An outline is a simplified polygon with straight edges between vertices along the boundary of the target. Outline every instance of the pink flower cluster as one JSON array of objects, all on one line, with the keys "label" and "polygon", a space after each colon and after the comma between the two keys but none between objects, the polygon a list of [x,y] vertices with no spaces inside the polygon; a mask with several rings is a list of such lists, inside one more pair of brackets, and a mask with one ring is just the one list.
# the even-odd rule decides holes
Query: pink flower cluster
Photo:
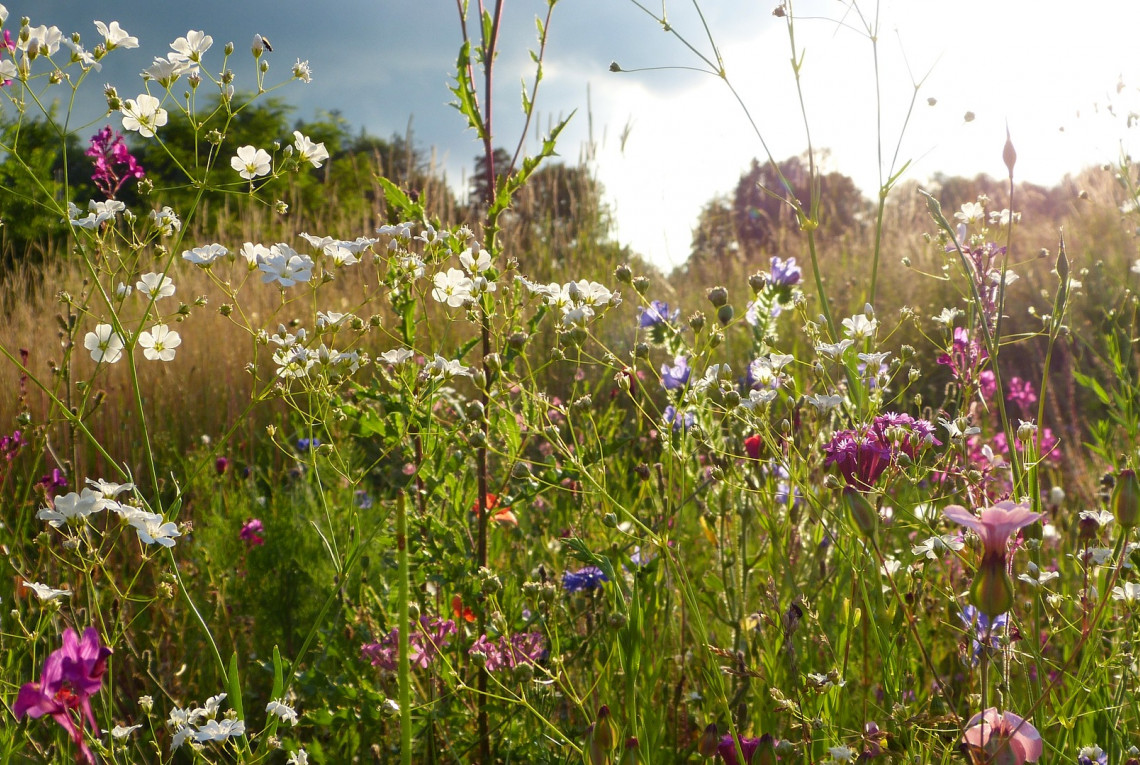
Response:
[{"label": "pink flower cluster", "polygon": [[[451,620],[432,619],[426,616],[421,616],[418,625],[419,629],[409,635],[409,659],[412,666],[426,669],[441,649],[450,643],[449,636],[457,632],[455,623]],[[370,660],[371,664],[387,671],[397,671],[398,665],[399,628],[394,628],[378,642],[362,645],[362,656]]]},{"label": "pink flower cluster", "polygon": [[94,167],[92,179],[101,192],[109,199],[113,199],[128,179],[133,178],[140,180],[145,177],[145,171],[128,149],[120,133],[113,133],[109,124],[90,139],[90,146],[85,154],[93,159]]},{"label": "pink flower cluster", "polygon": [[520,664],[534,664],[541,660],[546,651],[545,640],[540,632],[516,633],[509,638],[502,636],[495,642],[490,642],[485,634],[480,636],[469,650],[469,654],[479,654],[485,657],[487,670],[513,669]]},{"label": "pink flower cluster", "polygon": [[942,444],[934,436],[934,429],[930,422],[903,414],[887,412],[878,416],[869,425],[847,430],[837,431],[824,449],[826,454],[825,467],[835,464],[847,485],[861,491],[870,491],[888,466],[902,453],[913,460],[922,449],[928,446]]}]

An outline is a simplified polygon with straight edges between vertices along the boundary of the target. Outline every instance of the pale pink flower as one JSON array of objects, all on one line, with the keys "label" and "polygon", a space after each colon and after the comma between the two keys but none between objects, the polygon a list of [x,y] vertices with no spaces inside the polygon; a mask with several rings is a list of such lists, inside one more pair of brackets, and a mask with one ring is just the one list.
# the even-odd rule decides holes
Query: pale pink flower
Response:
[{"label": "pale pink flower", "polygon": [[1009,538],[1019,530],[1041,519],[1043,514],[1031,512],[1028,506],[1006,500],[989,507],[983,508],[979,517],[962,506],[954,505],[947,506],[943,512],[945,517],[974,531],[982,540],[985,558],[997,558],[1004,561],[1007,556],[1007,546]]},{"label": "pale pink flower", "polygon": [[[1027,762],[1036,762],[1043,754],[1043,744],[1040,734],[1031,724],[1012,712],[999,713],[996,708],[992,707],[971,717],[964,735],[965,742],[989,754],[996,754],[1008,747],[1008,752],[1014,756],[1017,765],[1022,765]],[[1001,757],[994,761],[1005,762]]]}]

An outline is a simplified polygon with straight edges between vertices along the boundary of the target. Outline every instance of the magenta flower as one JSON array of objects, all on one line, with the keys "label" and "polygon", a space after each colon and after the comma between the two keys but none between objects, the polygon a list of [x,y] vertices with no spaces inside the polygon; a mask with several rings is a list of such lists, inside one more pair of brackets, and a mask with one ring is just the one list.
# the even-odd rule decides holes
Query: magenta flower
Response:
[{"label": "magenta flower", "polygon": [[92,179],[103,194],[109,199],[114,199],[115,195],[130,178],[141,179],[145,177],[145,171],[134,156],[129,151],[120,134],[114,133],[108,124],[89,140],[90,145],[85,154],[93,160],[94,168]]},{"label": "magenta flower", "polygon": [[983,546],[983,557],[970,590],[971,600],[980,611],[992,619],[1008,611],[1013,604],[1013,585],[1009,577],[1008,544],[1010,538],[1022,528],[1040,520],[1043,514],[1031,512],[1028,506],[1007,500],[981,510],[980,518],[964,507],[956,505],[947,506],[943,512],[945,517],[974,531],[981,539]]},{"label": "magenta flower", "polygon": [[102,735],[90,705],[90,698],[100,690],[107,658],[113,651],[102,644],[98,632],[94,627],[88,627],[81,641],[74,629],[68,629],[63,636],[63,646],[48,655],[39,683],[26,683],[20,689],[13,711],[17,719],[27,715],[35,720],[49,714],[66,730],[80,749],[80,758],[89,763],[94,763],[95,759],[84,739],[85,724],[89,722],[96,737]]},{"label": "magenta flower", "polygon": [[1043,743],[1039,732],[1030,724],[1022,718],[1010,712],[999,713],[996,708],[991,707],[983,713],[978,713],[971,718],[964,736],[965,742],[972,747],[980,750],[988,757],[987,761],[1003,763],[1008,762],[1011,755],[1016,765],[1023,765],[1027,762],[1036,762],[1043,754]]},{"label": "magenta flower", "polygon": [[240,538],[245,541],[248,547],[259,546],[264,544],[264,540],[260,533],[264,530],[261,520],[255,518],[251,518],[244,523],[239,533]]}]

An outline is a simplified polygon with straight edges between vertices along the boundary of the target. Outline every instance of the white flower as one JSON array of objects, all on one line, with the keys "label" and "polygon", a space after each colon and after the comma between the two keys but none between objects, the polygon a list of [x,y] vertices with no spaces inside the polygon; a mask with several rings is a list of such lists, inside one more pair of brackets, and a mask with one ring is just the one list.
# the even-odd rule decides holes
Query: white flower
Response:
[{"label": "white flower", "polygon": [[1008,226],[1011,220],[1015,223],[1020,222],[1021,216],[1021,212],[1015,212],[1011,214],[1010,210],[1006,208],[1001,210],[1000,212],[992,211],[989,214],[989,222],[992,226],[996,224],[1002,227]]},{"label": "white flower", "polygon": [[309,138],[298,131],[294,131],[293,134],[295,138],[295,147],[299,161],[311,163],[314,168],[320,168],[325,160],[329,159],[329,154],[323,142],[319,143],[313,143]]},{"label": "white flower", "polygon": [[854,754],[852,750],[845,746],[838,746],[834,747],[829,747],[829,752],[834,761],[850,761]]},{"label": "white flower", "polygon": [[106,499],[113,499],[123,492],[133,490],[136,486],[132,483],[119,484],[99,479],[89,479],[85,482]]},{"label": "white flower", "polygon": [[935,560],[942,554],[948,550],[957,551],[963,549],[965,543],[958,534],[934,536],[912,547],[912,553],[917,556],[924,556],[931,560]]},{"label": "white flower", "polygon": [[1018,579],[1034,587],[1038,587],[1052,580],[1060,577],[1060,573],[1056,571],[1041,572],[1039,567],[1030,561],[1027,565],[1027,572],[1018,576]]},{"label": "white flower", "polygon": [[939,418],[940,424],[946,429],[951,440],[959,440],[969,436],[980,434],[981,431],[979,427],[975,426],[960,427],[968,422],[963,419],[960,425],[958,421],[951,421],[944,418]]},{"label": "white flower", "polygon": [[115,289],[115,294],[117,298],[124,299],[130,296],[133,291],[133,287],[120,282]]},{"label": "white flower", "polygon": [[150,67],[142,71],[141,75],[144,79],[153,80],[163,87],[168,88],[184,74],[192,75],[198,73],[198,67],[191,65],[187,60],[176,53],[170,53],[166,58],[156,57]]},{"label": "white flower", "polygon": [[297,712],[291,707],[287,705],[282,701],[272,700],[267,705],[265,711],[270,714],[278,716],[283,722],[287,722],[294,726],[298,725],[298,719]]},{"label": "white flower", "polygon": [[221,720],[211,719],[192,734],[195,741],[201,743],[212,741],[224,741],[228,738],[244,735],[245,731],[245,725],[243,720],[235,720],[225,719]]},{"label": "white flower", "polygon": [[306,84],[311,83],[311,68],[308,61],[301,61],[299,58],[294,65],[292,71],[293,77],[300,80]]},{"label": "white flower", "polygon": [[938,316],[932,317],[933,322],[949,327],[953,325],[955,320],[961,313],[959,309],[953,308],[943,308],[941,312]]},{"label": "white flower", "polygon": [[72,50],[72,60],[80,62],[83,69],[93,69],[96,71],[101,71],[103,65],[97,61],[93,55],[84,48],[81,44],[69,39],[65,38],[62,43]]},{"label": "white flower", "polygon": [[215,717],[220,708],[221,702],[229,695],[226,693],[220,693],[207,699],[204,706],[197,711],[203,716],[211,718]]},{"label": "white flower", "polygon": [[843,397],[839,395],[832,395],[814,394],[804,399],[809,403],[815,407],[821,413],[826,413],[840,405],[843,401]]},{"label": "white flower", "polygon": [[968,224],[974,223],[984,219],[985,212],[983,205],[978,202],[966,202],[961,207],[960,211],[956,213],[954,217],[961,222]]},{"label": "white flower", "polygon": [[22,33],[17,40],[17,48],[26,52],[32,57],[39,55],[51,56],[57,52],[63,38],[62,34],[59,28],[55,26],[48,27],[44,25],[36,27],[28,27],[28,37],[24,40]]},{"label": "white flower", "polygon": [[276,281],[284,288],[292,286],[297,283],[310,281],[315,263],[309,256],[298,253],[287,245],[280,243],[270,247],[270,254],[263,257],[257,267],[264,272],[262,277],[264,284]]},{"label": "white flower", "polygon": [[850,339],[845,339],[835,343],[820,343],[816,345],[815,349],[818,354],[832,358],[839,358],[846,350],[852,346],[854,341]]},{"label": "white flower", "polygon": [[117,21],[112,21],[109,26],[100,21],[94,21],[97,30],[103,37],[105,42],[105,46],[108,51],[118,47],[129,49],[138,48],[138,40],[135,36],[130,36],[126,31],[122,29]]},{"label": "white flower", "polygon": [[116,725],[110,732],[111,736],[116,739],[123,739],[130,735],[133,731],[142,727],[141,724],[137,724],[129,726]]},{"label": "white flower", "polygon": [[445,303],[452,307],[458,307],[464,305],[472,300],[471,290],[473,283],[471,279],[465,275],[463,271],[453,268],[449,268],[446,273],[436,273],[433,280],[435,286],[432,291],[432,296],[436,301]]},{"label": "white flower", "polygon": [[1114,587],[1112,591],[1112,597],[1114,600],[1123,601],[1130,605],[1140,600],[1140,583],[1126,582],[1124,584]]},{"label": "white flower", "polygon": [[333,311],[327,312],[318,312],[317,319],[317,325],[318,329],[323,329],[328,327],[337,328],[352,320],[353,316],[351,313],[341,313]]},{"label": "white flower", "polygon": [[31,590],[41,602],[49,602],[58,598],[68,596],[72,593],[68,590],[56,589],[44,584],[36,582],[31,582],[24,580],[22,585]]},{"label": "white flower", "polygon": [[159,99],[147,94],[141,94],[135,99],[127,99],[121,109],[123,129],[130,131],[138,131],[143,138],[153,137],[159,127],[167,124],[168,114],[166,110],[161,108]]},{"label": "white flower", "polygon": [[425,372],[433,376],[446,379],[456,376],[470,376],[470,369],[462,364],[457,360],[450,360],[436,354],[433,360],[429,361],[425,366]]},{"label": "white flower", "polygon": [[228,255],[228,249],[218,243],[213,243],[184,251],[182,257],[192,264],[204,267],[209,266],[219,259]]},{"label": "white flower", "polygon": [[160,360],[166,362],[172,361],[175,357],[176,349],[181,343],[180,335],[175,331],[170,330],[166,324],[157,324],[149,331],[142,332],[139,336],[138,343],[144,350],[144,356],[149,360]]},{"label": "white flower", "polygon": [[339,241],[330,236],[324,236],[320,237],[307,233],[303,232],[299,235],[312,245],[315,249],[320,250],[331,244],[335,244]]},{"label": "white flower", "polygon": [[240,254],[247,263],[250,270],[255,270],[264,259],[272,254],[270,249],[260,244],[256,244],[249,242],[245,242],[240,250]]},{"label": "white flower", "polygon": [[0,79],[7,80],[14,80],[19,78],[20,73],[13,61],[5,59],[5,60],[0,61]]},{"label": "white flower", "polygon": [[353,265],[359,262],[359,259],[349,248],[338,242],[324,247],[324,252],[332,259],[334,264],[339,267]]},{"label": "white flower", "polygon": [[1090,520],[1094,522],[1100,527],[1105,527],[1114,520],[1114,515],[1106,510],[1101,509],[1097,510],[1086,510],[1080,512],[1079,517],[1082,520]]},{"label": "white flower", "polygon": [[199,63],[202,55],[212,46],[213,41],[212,37],[200,31],[190,30],[185,37],[179,37],[170,46],[176,53],[184,59]]},{"label": "white flower", "polygon": [[181,228],[181,221],[172,209],[168,206],[164,206],[161,210],[152,210],[149,216],[153,222],[156,229],[164,236],[171,236]]},{"label": "white flower", "polygon": [[107,221],[113,221],[118,213],[122,212],[126,209],[125,204],[116,200],[99,201],[91,200],[88,205],[89,214],[83,218],[79,218],[80,209],[69,201],[68,220],[72,225],[91,230],[96,229]]},{"label": "white flower", "polygon": [[171,278],[162,274],[151,272],[141,276],[135,286],[138,291],[147,298],[154,301],[171,296],[175,293],[176,289]]},{"label": "white flower", "polygon": [[748,399],[741,401],[740,406],[753,411],[756,407],[768,404],[777,398],[778,394],[778,390],[768,388],[762,389],[754,389],[750,390]]},{"label": "white flower", "polygon": [[84,340],[84,346],[91,354],[92,359],[97,362],[115,363],[120,360],[125,345],[121,336],[115,332],[111,324],[98,324],[93,331],[86,334]]},{"label": "white flower", "polygon": [[236,156],[231,158],[231,166],[243,178],[250,180],[268,174],[271,168],[271,156],[263,149],[258,149],[251,145],[239,147]]},{"label": "white flower", "polygon": [[136,529],[139,539],[146,545],[157,544],[171,549],[175,544],[174,538],[180,536],[177,526],[172,522],[165,522],[160,514],[143,511],[136,511],[129,517],[129,523]]},{"label": "white flower", "polygon": [[853,340],[866,339],[872,338],[877,328],[878,324],[877,319],[869,319],[865,314],[857,314],[849,318],[843,320],[842,324],[845,330],[847,337]]},{"label": "white flower", "polygon": [[40,509],[37,514],[37,519],[46,520],[55,528],[60,528],[65,524],[84,520],[88,515],[104,510],[104,504],[100,496],[88,488],[84,488],[81,493],[72,492],[65,495],[55,497],[51,507],[45,507]]},{"label": "white flower", "polygon": [[175,728],[177,729],[171,741],[171,750],[172,752],[177,749],[195,733],[194,729],[186,725]]},{"label": "white flower", "polygon": [[490,253],[481,248],[476,256],[470,248],[462,252],[459,257],[460,262],[470,275],[474,276],[491,268],[492,264]]},{"label": "white flower", "polygon": [[296,752],[290,753],[290,755],[286,762],[286,765],[308,765],[309,762],[307,753],[305,749],[301,748]]},{"label": "white flower", "polygon": [[1134,273],[1140,274],[1140,258],[1132,264],[1130,271]]},{"label": "white flower", "polygon": [[398,348],[381,353],[379,357],[386,363],[395,366],[401,365],[406,362],[414,356],[414,352],[410,349]]}]

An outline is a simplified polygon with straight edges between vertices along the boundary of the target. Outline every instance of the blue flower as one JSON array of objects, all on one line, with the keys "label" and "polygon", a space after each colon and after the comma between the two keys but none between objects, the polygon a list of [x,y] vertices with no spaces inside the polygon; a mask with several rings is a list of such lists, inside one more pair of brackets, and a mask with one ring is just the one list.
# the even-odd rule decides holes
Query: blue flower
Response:
[{"label": "blue flower", "polygon": [[670,323],[676,321],[679,317],[680,313],[680,309],[676,310],[670,315],[668,302],[653,300],[648,308],[640,308],[639,326],[642,328],[651,328],[666,323]]},{"label": "blue flower", "polygon": [[1008,623],[1008,614],[1002,614],[993,619],[992,626],[988,616],[980,611],[972,605],[966,605],[959,614],[960,618],[966,627],[974,632],[975,636],[972,641],[973,647],[973,663],[976,664],[984,647],[982,642],[989,636],[989,646],[996,650],[1000,648],[1000,636],[1004,634]]},{"label": "blue flower", "polygon": [[365,490],[357,490],[354,495],[354,499],[357,507],[361,509],[370,509],[373,505],[373,501],[370,495]]},{"label": "blue flower", "polygon": [[297,450],[300,452],[305,452],[316,449],[321,445],[321,441],[316,438],[299,438],[296,443]]},{"label": "blue flower", "polygon": [[680,431],[687,430],[696,424],[696,417],[694,413],[690,411],[682,413],[678,412],[676,408],[670,404],[665,409],[663,415],[664,423],[671,426],[674,431]]},{"label": "blue flower", "polygon": [[675,356],[673,365],[665,364],[661,364],[661,373],[662,383],[665,389],[670,390],[678,389],[684,387],[689,381],[691,370],[684,356]]},{"label": "blue flower", "polygon": [[770,280],[773,285],[784,287],[790,287],[800,282],[802,274],[801,270],[796,264],[796,259],[792,257],[786,260],[773,256],[771,262]]},{"label": "blue flower", "polygon": [[597,566],[586,566],[575,572],[564,571],[562,584],[565,591],[572,593],[581,591],[600,589],[605,581],[609,581],[608,577]]},{"label": "blue flower", "polygon": [[1098,745],[1092,745],[1081,748],[1078,753],[1078,765],[1107,765],[1107,754]]}]

